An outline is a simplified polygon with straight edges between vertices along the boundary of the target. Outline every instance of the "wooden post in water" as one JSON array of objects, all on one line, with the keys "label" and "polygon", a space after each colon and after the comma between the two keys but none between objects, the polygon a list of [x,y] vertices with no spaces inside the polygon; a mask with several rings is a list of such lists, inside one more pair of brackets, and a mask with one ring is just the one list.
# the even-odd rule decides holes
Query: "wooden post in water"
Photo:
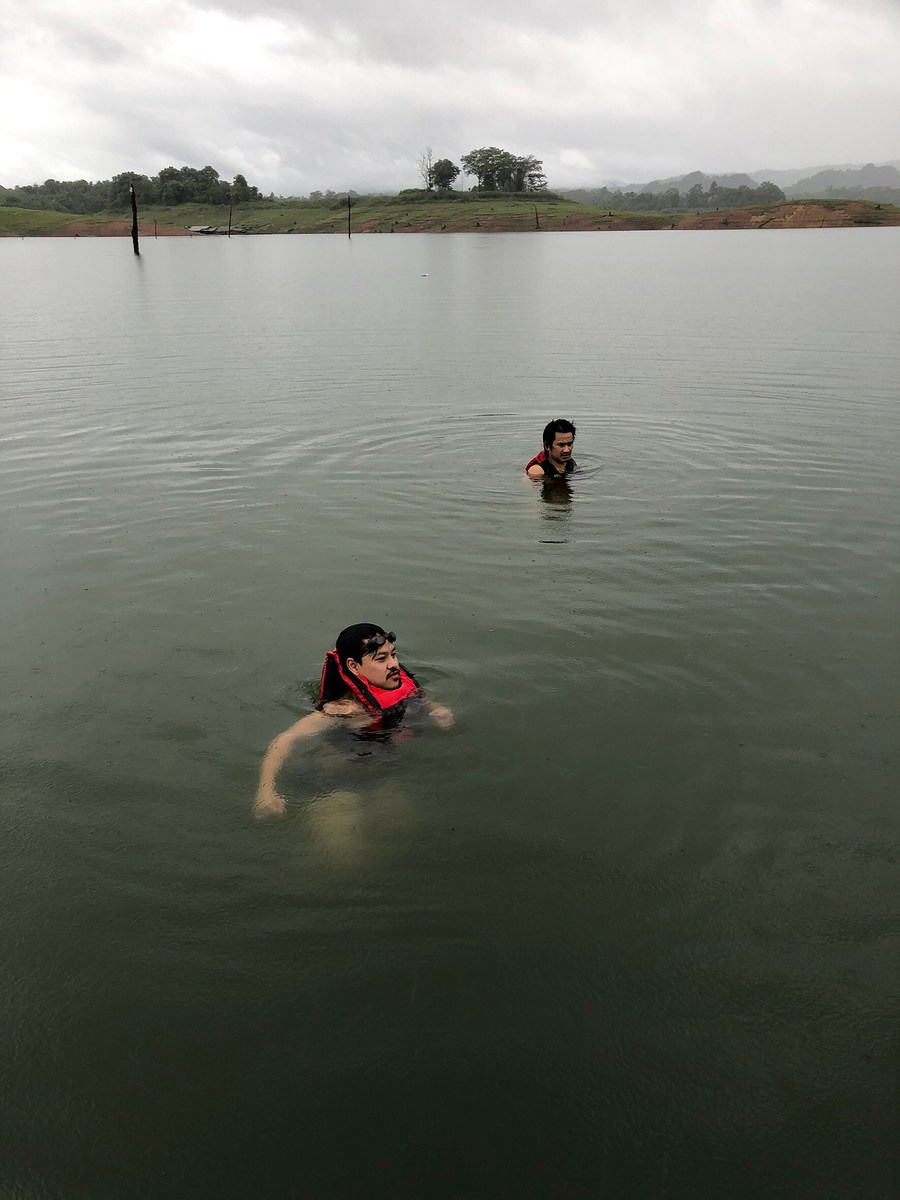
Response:
[{"label": "wooden post in water", "polygon": [[157,221],[158,220],[154,219],[154,236],[155,240],[158,240],[158,232]]},{"label": "wooden post in water", "polygon": [[229,214],[228,227],[228,238],[232,237],[231,236],[232,224],[233,202],[233,195],[230,194]]},{"label": "wooden post in water", "polygon": [[138,221],[136,195],[134,185],[130,184],[130,195],[132,214],[132,238],[134,254],[138,256],[140,255],[138,235]]},{"label": "wooden post in water", "polygon": [[348,192],[347,202],[348,208],[347,230],[348,234],[348,239],[352,237],[351,230],[351,197]]}]

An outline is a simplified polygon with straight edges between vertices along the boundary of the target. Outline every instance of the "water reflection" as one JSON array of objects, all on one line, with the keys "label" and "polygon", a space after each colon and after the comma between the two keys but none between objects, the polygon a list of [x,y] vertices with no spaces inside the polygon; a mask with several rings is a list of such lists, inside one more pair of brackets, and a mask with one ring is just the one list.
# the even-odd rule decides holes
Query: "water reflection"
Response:
[{"label": "water reflection", "polygon": [[567,479],[546,479],[541,482],[541,499],[546,504],[559,507],[570,505],[573,497],[571,485]]},{"label": "water reflection", "polygon": [[546,478],[540,482],[540,516],[543,521],[551,522],[554,526],[553,533],[560,536],[543,537],[539,540],[544,543],[561,543],[568,542],[568,536],[561,536],[567,532],[571,517],[573,494],[572,487],[568,479],[552,479]]},{"label": "water reflection", "polygon": [[385,865],[410,848],[414,841],[417,822],[416,794],[396,780],[388,777],[373,784],[358,780],[356,787],[341,787],[304,796],[298,815],[306,835],[293,845],[297,853],[302,856],[311,845],[320,853],[330,868],[372,869],[378,864]]}]

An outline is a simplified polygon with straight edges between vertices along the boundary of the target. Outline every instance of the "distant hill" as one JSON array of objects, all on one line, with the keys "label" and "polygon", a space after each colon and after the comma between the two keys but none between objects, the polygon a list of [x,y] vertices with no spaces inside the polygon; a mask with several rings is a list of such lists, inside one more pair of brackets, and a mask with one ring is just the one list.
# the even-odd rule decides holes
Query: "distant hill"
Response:
[{"label": "distant hill", "polygon": [[[760,182],[767,180],[777,184],[784,189],[788,190],[800,181],[820,173],[830,171],[849,171],[862,169],[860,164],[846,163],[839,164],[820,164],[803,168],[754,170],[750,172],[752,178]],[[900,160],[891,160],[881,165],[900,167]]]},{"label": "distant hill", "polygon": [[[622,208],[632,212],[678,212],[762,205],[770,205],[785,202],[785,193],[774,184],[768,182],[757,185],[745,175],[723,175],[721,185],[717,179],[699,172],[693,172],[674,181],[655,181],[640,192],[631,190],[622,192],[608,188],[572,189],[566,192],[564,198],[592,207],[606,208],[607,212]],[[660,184],[670,182],[674,185],[658,191]],[[728,184],[727,180],[748,181]],[[674,186],[677,181],[684,189]]]},{"label": "distant hill", "polygon": [[706,193],[713,182],[720,188],[755,188],[761,182],[744,173],[709,174],[697,171],[682,175],[654,180],[647,183],[625,184],[614,182],[592,188],[553,188],[557,194],[588,204],[604,204],[609,202],[605,193],[631,193],[659,195],[674,190],[684,194],[697,185]]},{"label": "distant hill", "polygon": [[644,184],[628,184],[619,189],[624,192],[634,191],[655,194],[660,194],[671,189],[676,189],[681,192],[685,192],[698,183],[704,191],[708,191],[710,184],[715,181],[722,188],[755,187],[758,182],[747,174],[740,173],[707,174],[700,171],[694,171],[684,175],[658,180],[654,180]]},{"label": "distant hill", "polygon": [[830,197],[875,199],[881,201],[896,202],[896,197],[900,197],[900,170],[891,165],[880,165],[869,164],[859,168],[823,170],[799,180],[785,192],[791,198],[817,198]]},{"label": "distant hill", "polygon": [[[592,203],[588,197],[594,193],[604,191],[660,194],[673,188],[683,193],[698,183],[705,192],[714,180],[720,188],[754,187],[764,182],[770,182],[782,188],[790,198],[842,197],[898,203],[895,196],[880,193],[884,188],[892,192],[900,187],[900,159],[880,164],[853,164],[823,165],[789,169],[754,170],[748,173],[710,173],[698,171],[643,183],[623,183],[611,180],[591,188],[556,188],[557,193],[584,203]],[[879,189],[877,195],[869,189]],[[598,203],[606,202],[600,197]]]}]

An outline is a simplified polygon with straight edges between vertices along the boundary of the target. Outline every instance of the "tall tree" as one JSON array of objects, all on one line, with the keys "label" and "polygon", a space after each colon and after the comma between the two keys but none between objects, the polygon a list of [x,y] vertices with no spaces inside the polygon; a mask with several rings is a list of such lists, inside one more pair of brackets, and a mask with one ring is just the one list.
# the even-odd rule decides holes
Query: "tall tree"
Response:
[{"label": "tall tree", "polygon": [[132,172],[124,172],[113,177],[110,183],[109,202],[109,207],[113,209],[127,208],[130,204],[130,189],[133,184],[139,202],[144,205],[156,203],[159,198],[159,190],[156,181],[151,179],[146,176]]},{"label": "tall tree", "polygon": [[231,187],[231,195],[234,203],[239,204],[258,199],[259,197],[259,190],[254,186],[249,186],[243,174],[237,174]]},{"label": "tall tree", "polygon": [[492,146],[474,150],[461,157],[461,164],[466,174],[476,177],[476,190],[517,192],[541,190],[546,184],[542,162],[532,156],[517,156],[508,151]]},{"label": "tall tree", "polygon": [[546,178],[543,172],[543,163],[532,156],[515,157],[513,172],[514,184],[513,191],[537,191],[546,187]]},{"label": "tall tree", "polygon": [[461,156],[461,164],[466,173],[475,177],[476,181],[475,188],[479,190],[497,190],[497,172],[500,161],[500,157],[504,152],[496,147],[484,147]]},{"label": "tall tree", "polygon": [[434,183],[434,178],[433,174],[434,170],[433,153],[431,146],[427,146],[418,159],[418,170],[424,186],[425,190],[432,190]]},{"label": "tall tree", "polygon": [[763,181],[755,190],[755,202],[762,204],[771,204],[784,203],[786,199],[784,191],[776,185],[770,181]]},{"label": "tall tree", "polygon": [[706,200],[706,196],[703,190],[702,184],[698,182],[693,184],[686,194],[685,199],[686,203],[689,208],[699,208],[704,206]]},{"label": "tall tree", "polygon": [[438,188],[450,188],[460,172],[460,168],[449,159],[438,159],[433,163],[432,170],[432,177],[434,186]]},{"label": "tall tree", "polygon": [[182,170],[173,166],[162,168],[158,173],[159,195],[159,202],[164,205],[177,205],[188,201],[191,197],[191,190],[183,174]]}]

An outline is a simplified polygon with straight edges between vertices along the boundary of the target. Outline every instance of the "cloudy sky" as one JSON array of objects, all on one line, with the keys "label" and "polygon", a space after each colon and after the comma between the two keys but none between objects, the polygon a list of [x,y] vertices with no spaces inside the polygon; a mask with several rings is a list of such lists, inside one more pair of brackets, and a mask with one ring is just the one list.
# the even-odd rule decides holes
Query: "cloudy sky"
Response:
[{"label": "cloudy sky", "polygon": [[315,189],[395,190],[418,185],[417,162],[424,148],[454,160],[478,146],[494,145],[542,159],[551,186],[591,186],[610,180],[638,182],[697,169],[715,172],[885,161],[900,158],[900,0],[567,0],[178,0],[0,0],[0,183],[9,186],[55,178],[105,179],[125,169],[153,175],[165,165],[213,166],[227,179],[239,171],[268,194],[301,195]]}]

